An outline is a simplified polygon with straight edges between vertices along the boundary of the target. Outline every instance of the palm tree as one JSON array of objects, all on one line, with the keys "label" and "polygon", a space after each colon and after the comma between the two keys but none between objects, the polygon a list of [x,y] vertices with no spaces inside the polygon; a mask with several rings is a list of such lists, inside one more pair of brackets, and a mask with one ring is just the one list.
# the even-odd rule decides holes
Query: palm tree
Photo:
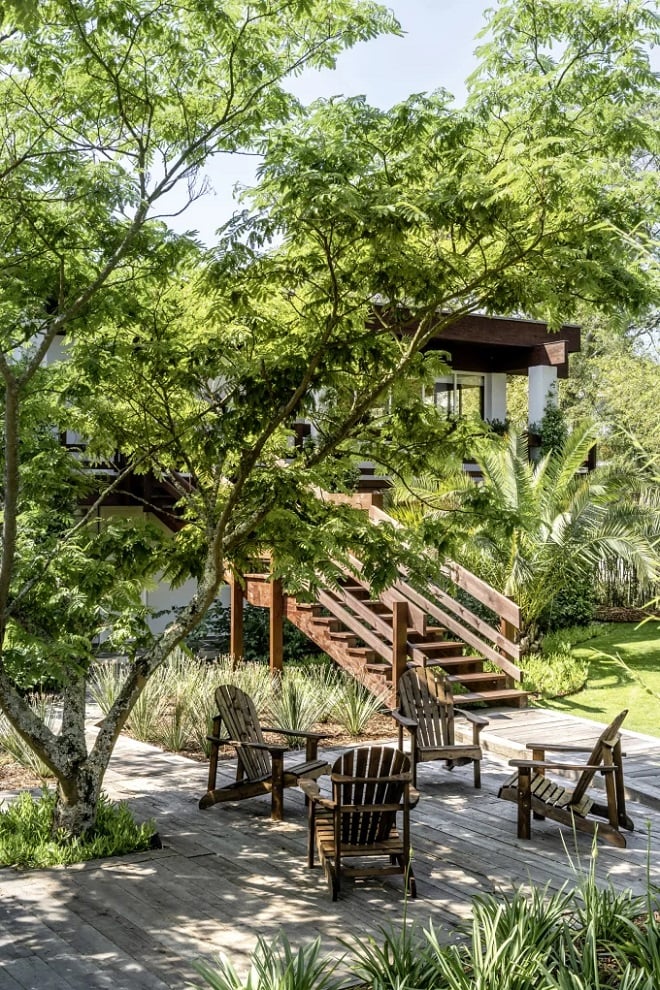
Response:
[{"label": "palm tree", "polygon": [[651,516],[657,524],[657,509],[639,500],[634,476],[606,466],[588,474],[580,470],[596,438],[594,425],[584,424],[574,430],[559,449],[548,453],[536,463],[529,462],[526,434],[509,433],[506,437],[487,440],[475,456],[483,479],[477,485],[464,473],[443,478],[421,478],[407,485],[397,483],[391,498],[407,521],[434,516],[451,527],[458,560],[502,592],[515,600],[521,608],[524,635],[534,641],[543,618],[559,594],[570,589],[572,584],[593,575],[600,562],[621,558],[633,566],[641,580],[655,580],[659,569],[657,526],[648,527]]}]

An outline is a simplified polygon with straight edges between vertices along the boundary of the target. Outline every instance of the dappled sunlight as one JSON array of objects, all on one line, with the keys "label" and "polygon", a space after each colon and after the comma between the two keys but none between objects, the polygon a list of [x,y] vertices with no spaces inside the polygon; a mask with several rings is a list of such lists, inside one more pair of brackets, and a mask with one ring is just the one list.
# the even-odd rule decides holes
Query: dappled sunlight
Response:
[{"label": "dappled sunlight", "polygon": [[[192,959],[227,953],[240,971],[245,969],[259,935],[271,940],[282,929],[296,946],[321,934],[324,949],[336,955],[347,951],[341,941],[357,931],[361,937],[378,934],[383,925],[400,926],[405,915],[417,927],[435,926],[444,942],[469,918],[473,896],[481,893],[504,894],[517,888],[557,890],[587,875],[592,865],[592,836],[577,834],[550,821],[534,821],[531,841],[516,839],[516,807],[495,796],[510,768],[487,753],[482,763],[482,789],[474,789],[471,766],[458,767],[450,772],[441,761],[419,766],[420,801],[411,813],[412,852],[418,899],[405,901],[401,877],[344,881],[339,901],[332,903],[323,870],[306,866],[307,814],[302,793],[295,788],[286,789],[283,822],[270,820],[270,795],[200,810],[197,802],[205,790],[207,766],[123,737],[112,760],[105,782],[109,795],[126,799],[137,817],[155,819],[164,848],[126,857],[39,872],[0,871],[0,905],[16,958],[74,954],[78,964],[112,974],[117,988],[178,986],[193,978]],[[625,850],[599,843],[593,868],[598,882],[644,894],[647,876],[660,884],[660,812],[631,801],[628,809],[636,825]],[[561,715],[530,709],[526,712],[492,713],[490,733],[537,735],[535,727]],[[234,779],[235,761],[222,760],[219,773],[222,782]],[[593,736],[593,727],[577,725],[576,735]],[[657,768],[660,749],[646,765]]]}]

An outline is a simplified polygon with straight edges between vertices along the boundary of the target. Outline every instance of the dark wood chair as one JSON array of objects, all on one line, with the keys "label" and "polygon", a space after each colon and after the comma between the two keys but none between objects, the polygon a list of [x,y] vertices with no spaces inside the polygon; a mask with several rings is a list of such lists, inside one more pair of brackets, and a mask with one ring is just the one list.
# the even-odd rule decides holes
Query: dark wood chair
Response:
[{"label": "dark wood chair", "polygon": [[[215,696],[218,712],[213,721],[213,735],[208,737],[211,745],[207,793],[199,800],[199,807],[204,810],[219,802],[236,801],[270,792],[272,796],[271,818],[281,820],[283,816],[283,790],[297,785],[302,777],[314,778],[330,770],[329,764],[317,755],[318,741],[327,737],[323,734],[278,727],[266,727],[260,725],[255,706],[249,695],[233,684],[223,684],[216,689]],[[236,782],[219,787],[216,786],[220,746],[233,745],[237,758]],[[281,736],[306,739],[305,760],[285,767],[285,754],[289,751],[287,746],[266,741],[263,733],[275,733]]]},{"label": "dark wood chair", "polygon": [[[411,863],[409,812],[419,797],[411,786],[412,777],[409,758],[398,749],[374,746],[354,749],[343,754],[334,764],[331,775],[332,797],[322,797],[318,782],[305,779],[299,783],[309,801],[308,865],[313,868],[316,849],[325,873],[333,901],[337,900],[342,876],[367,877],[402,875],[410,897],[416,897],[415,880]],[[397,816],[401,814],[401,832],[397,827]]]},{"label": "dark wood chair", "polygon": [[[542,820],[548,818],[589,834],[594,834],[613,845],[625,848],[626,840],[620,829],[634,830],[633,822],[626,813],[621,746],[619,730],[627,714],[624,709],[601,734],[590,752],[588,747],[550,742],[530,742],[525,745],[530,750],[533,758],[510,760],[510,765],[517,768],[513,776],[500,788],[499,797],[516,803],[518,810],[518,838],[527,839],[531,837],[531,817]],[[574,787],[567,787],[552,781],[546,774],[546,770],[580,771]],[[589,753],[586,763],[559,762],[545,759],[547,751],[565,754]],[[597,773],[604,774],[605,803],[587,793]]]},{"label": "dark wood chair", "polygon": [[[401,677],[398,685],[399,707],[391,712],[398,725],[399,748],[403,749],[404,730],[409,734],[411,742],[411,758],[413,770],[413,785],[417,782],[417,763],[429,761],[444,760],[449,768],[473,763],[474,786],[479,788],[481,784],[480,765],[483,755],[479,740],[480,731],[489,724],[487,719],[472,712],[455,707],[450,684],[436,668],[408,669]],[[455,718],[457,714],[472,725],[472,743],[455,743]]]}]

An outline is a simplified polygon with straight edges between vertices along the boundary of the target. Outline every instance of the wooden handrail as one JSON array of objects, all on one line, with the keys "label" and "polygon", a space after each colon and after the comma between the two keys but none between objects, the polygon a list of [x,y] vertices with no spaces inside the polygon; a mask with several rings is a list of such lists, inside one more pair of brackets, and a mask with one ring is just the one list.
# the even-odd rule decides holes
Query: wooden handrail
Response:
[{"label": "wooden handrail", "polygon": [[[517,629],[520,629],[520,610],[518,605],[509,598],[492,587],[461,565],[456,562],[450,560],[438,565],[439,571],[453,582]],[[369,511],[370,519],[377,524],[386,523],[397,529],[403,528],[402,524],[381,509],[375,506],[370,506]]]}]

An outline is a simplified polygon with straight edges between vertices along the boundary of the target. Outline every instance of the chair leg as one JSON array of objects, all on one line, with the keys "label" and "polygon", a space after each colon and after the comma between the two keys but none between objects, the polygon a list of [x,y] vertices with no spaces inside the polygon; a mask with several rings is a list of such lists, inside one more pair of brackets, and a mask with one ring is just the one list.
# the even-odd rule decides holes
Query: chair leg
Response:
[{"label": "chair leg", "polygon": [[481,786],[480,759],[476,759],[473,761],[474,773],[474,787],[479,789]]},{"label": "chair leg", "polygon": [[279,754],[274,754],[272,758],[272,807],[271,816],[273,820],[280,821],[283,819],[283,802],[284,780],[284,762],[283,755]]},{"label": "chair leg", "polygon": [[518,816],[518,838],[527,839],[531,838],[531,777],[530,768],[522,767],[518,773],[518,798],[517,802]]}]

